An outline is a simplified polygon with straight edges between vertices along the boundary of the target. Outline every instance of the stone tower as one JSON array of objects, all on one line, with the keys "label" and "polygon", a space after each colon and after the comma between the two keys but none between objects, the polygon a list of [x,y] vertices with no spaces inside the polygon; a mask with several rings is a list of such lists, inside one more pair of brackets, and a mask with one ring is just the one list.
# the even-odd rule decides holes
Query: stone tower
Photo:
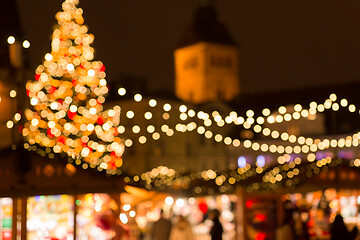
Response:
[{"label": "stone tower", "polygon": [[239,95],[240,90],[239,81],[239,70],[238,49],[232,38],[224,25],[218,19],[214,0],[198,0],[193,22],[186,27],[180,42],[179,48],[175,50],[175,90],[176,96],[184,101],[197,104],[207,102],[220,100],[221,101],[230,101]]}]

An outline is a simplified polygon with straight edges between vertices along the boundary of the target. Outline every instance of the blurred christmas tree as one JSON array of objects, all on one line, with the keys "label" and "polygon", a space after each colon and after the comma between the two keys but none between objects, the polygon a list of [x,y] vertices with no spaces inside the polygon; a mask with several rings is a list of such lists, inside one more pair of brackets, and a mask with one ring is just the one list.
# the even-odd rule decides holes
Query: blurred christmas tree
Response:
[{"label": "blurred christmas tree", "polygon": [[104,65],[99,61],[93,61],[94,49],[89,45],[94,41],[94,36],[88,33],[88,28],[84,25],[83,10],[77,7],[79,0],[66,0],[62,5],[63,11],[56,13],[58,23],[52,35],[51,52],[45,55],[45,61],[36,68],[35,80],[27,83],[26,88],[33,109],[27,109],[25,113],[27,121],[24,125],[22,133],[29,145],[39,146],[45,149],[47,153],[51,152],[56,154],[65,153],[71,162],[75,162],[78,165],[82,164],[83,168],[96,168],[100,171],[105,170],[110,174],[117,174],[122,172],[118,169],[122,166],[122,156],[124,149],[123,141],[118,136],[117,127],[120,121],[120,107],[116,106],[112,109],[104,110],[102,105],[105,101],[104,95],[108,93],[107,83],[105,79]]}]

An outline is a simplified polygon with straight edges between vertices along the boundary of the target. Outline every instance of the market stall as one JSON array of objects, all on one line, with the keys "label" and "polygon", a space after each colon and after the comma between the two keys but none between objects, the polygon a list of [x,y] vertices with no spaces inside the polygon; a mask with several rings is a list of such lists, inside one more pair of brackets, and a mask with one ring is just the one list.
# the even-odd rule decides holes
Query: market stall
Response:
[{"label": "market stall", "polygon": [[296,234],[299,235],[303,234],[308,235],[310,239],[330,239],[330,230],[331,224],[334,220],[336,214],[341,214],[349,230],[356,226],[360,228],[360,217],[359,213],[360,201],[360,190],[332,189],[325,189],[327,190],[310,192],[303,194],[297,193],[284,195],[283,197],[286,202],[285,206],[287,210],[292,212],[296,224],[295,225]]}]

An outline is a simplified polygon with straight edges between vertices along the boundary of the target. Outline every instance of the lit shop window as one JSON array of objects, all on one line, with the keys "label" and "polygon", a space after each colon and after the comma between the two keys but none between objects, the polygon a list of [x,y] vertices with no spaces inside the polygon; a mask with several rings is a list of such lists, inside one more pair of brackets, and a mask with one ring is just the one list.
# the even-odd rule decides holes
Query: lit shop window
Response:
[{"label": "lit shop window", "polygon": [[80,240],[84,239],[91,240],[103,240],[112,239],[114,236],[114,232],[111,227],[113,224],[109,221],[117,221],[112,214],[111,209],[115,208],[116,204],[112,198],[107,194],[93,194],[89,193],[89,194],[82,195],[77,197],[76,203],[78,211],[76,216],[77,226],[77,235],[76,239]]},{"label": "lit shop window", "polygon": [[74,197],[67,195],[54,195],[50,196],[37,196],[28,198],[27,209],[27,239],[73,239],[74,215],[73,210]]},{"label": "lit shop window", "polygon": [[11,198],[0,198],[0,239],[3,240],[11,240],[12,238],[12,222],[13,206],[13,202]]}]

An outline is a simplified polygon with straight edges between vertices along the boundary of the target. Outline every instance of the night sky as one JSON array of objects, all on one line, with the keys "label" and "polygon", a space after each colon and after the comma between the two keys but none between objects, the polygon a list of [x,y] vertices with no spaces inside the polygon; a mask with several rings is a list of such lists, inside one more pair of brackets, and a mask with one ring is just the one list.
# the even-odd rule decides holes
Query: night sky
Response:
[{"label": "night sky", "polygon": [[[360,81],[360,1],[356,0],[270,0],[219,0],[218,5],[219,20],[225,23],[240,49],[240,75],[242,92],[247,94],[339,84],[347,82]],[[95,59],[100,60],[107,66],[107,80],[114,81],[124,74],[148,79],[149,90],[163,89],[173,91],[174,85],[174,68],[173,51],[179,42],[184,27],[192,21],[194,6],[194,0],[104,0],[100,1],[82,0],[79,5],[84,11],[85,24],[89,26],[89,32],[95,35]],[[32,44],[29,50],[31,65],[33,69],[41,63],[45,53],[50,51],[50,37],[55,20],[55,13],[61,9],[61,0],[17,0],[22,24],[25,34]]]}]

